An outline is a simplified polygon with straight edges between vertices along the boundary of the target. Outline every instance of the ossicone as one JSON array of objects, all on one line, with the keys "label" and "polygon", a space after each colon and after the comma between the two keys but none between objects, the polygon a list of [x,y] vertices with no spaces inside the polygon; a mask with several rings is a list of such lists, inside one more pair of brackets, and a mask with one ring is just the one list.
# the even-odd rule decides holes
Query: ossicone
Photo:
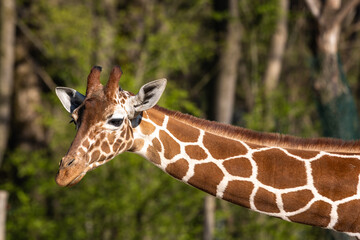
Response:
[{"label": "ossicone", "polygon": [[87,96],[93,92],[95,90],[102,86],[100,82],[100,74],[102,70],[103,69],[99,66],[94,66],[91,70],[89,75],[88,76],[87,83],[87,87],[86,94]]},{"label": "ossicone", "polygon": [[115,95],[119,89],[119,81],[123,73],[120,66],[114,66],[110,74],[109,79],[106,85],[105,89],[105,93],[108,99],[110,99],[114,98]]}]

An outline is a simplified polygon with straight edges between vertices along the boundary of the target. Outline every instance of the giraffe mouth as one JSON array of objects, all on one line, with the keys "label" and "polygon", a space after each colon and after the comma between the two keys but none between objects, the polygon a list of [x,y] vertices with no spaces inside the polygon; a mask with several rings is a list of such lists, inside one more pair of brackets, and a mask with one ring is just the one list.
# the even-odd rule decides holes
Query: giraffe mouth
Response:
[{"label": "giraffe mouth", "polygon": [[66,186],[68,187],[73,186],[80,182],[82,178],[86,175],[86,172],[83,172],[81,173],[76,177],[68,184]]},{"label": "giraffe mouth", "polygon": [[85,176],[88,171],[91,171],[97,168],[107,162],[105,161],[100,161],[102,162],[98,162],[91,164],[82,172],[69,183],[65,186],[73,186],[80,182],[84,176]]}]

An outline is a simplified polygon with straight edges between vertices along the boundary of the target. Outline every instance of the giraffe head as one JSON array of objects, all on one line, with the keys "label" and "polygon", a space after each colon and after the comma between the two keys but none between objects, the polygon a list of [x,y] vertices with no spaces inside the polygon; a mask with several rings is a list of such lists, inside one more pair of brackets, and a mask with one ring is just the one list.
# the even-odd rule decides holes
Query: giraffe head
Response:
[{"label": "giraffe head", "polygon": [[118,82],[122,74],[120,67],[114,67],[105,86],[100,83],[100,77],[101,67],[95,66],[92,69],[88,77],[87,84],[86,96],[70,88],[60,87],[56,88],[56,93],[66,110],[71,114],[72,120],[75,124],[77,129],[76,135],[67,153],[60,162],[59,170],[56,176],[56,183],[61,186],[69,186],[74,185],[80,181],[88,171],[93,169],[107,162],[117,155],[132,148],[134,143],[133,134],[133,128],[137,127],[142,112],[153,107],[157,102],[161,96],[166,86],[166,79],[160,79],[143,85],[137,95],[131,93],[123,90],[119,87]]}]

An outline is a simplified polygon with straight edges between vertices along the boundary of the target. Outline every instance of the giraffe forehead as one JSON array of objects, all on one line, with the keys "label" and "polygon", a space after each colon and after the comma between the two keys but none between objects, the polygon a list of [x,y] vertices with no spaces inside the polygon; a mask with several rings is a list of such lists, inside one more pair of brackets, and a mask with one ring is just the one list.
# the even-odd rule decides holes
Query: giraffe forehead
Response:
[{"label": "giraffe forehead", "polygon": [[128,112],[126,108],[122,105],[117,105],[113,108],[112,113],[111,119],[112,118],[125,118],[123,117],[127,116]]},{"label": "giraffe forehead", "polygon": [[122,90],[124,91],[119,91],[119,92],[116,96],[113,102],[115,103],[115,107],[113,109],[113,114],[112,118],[123,118],[129,114],[133,109],[132,110],[131,97],[133,94],[127,91]]}]

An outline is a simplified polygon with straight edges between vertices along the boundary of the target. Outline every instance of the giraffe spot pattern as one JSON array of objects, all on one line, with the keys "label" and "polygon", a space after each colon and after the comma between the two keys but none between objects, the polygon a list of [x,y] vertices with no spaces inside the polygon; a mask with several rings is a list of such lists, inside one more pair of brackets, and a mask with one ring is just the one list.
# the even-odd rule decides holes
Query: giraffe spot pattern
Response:
[{"label": "giraffe spot pattern", "polygon": [[270,149],[259,152],[255,152],[253,155],[254,160],[258,167],[258,180],[262,183],[266,185],[271,186],[278,189],[291,188],[305,185],[307,182],[306,170],[304,162],[298,161],[298,160],[287,155],[282,151],[278,149]]},{"label": "giraffe spot pattern", "polygon": [[108,140],[110,145],[113,145],[116,139],[116,135],[115,132],[113,132],[108,135]]},{"label": "giraffe spot pattern", "polygon": [[184,177],[188,170],[189,166],[188,162],[184,159],[180,159],[173,163],[168,164],[166,168],[166,172],[167,172],[171,175],[180,180]]},{"label": "giraffe spot pattern", "polygon": [[[304,207],[315,197],[311,191],[312,190],[304,189],[306,190],[301,190],[293,192],[282,194],[282,198],[284,207],[284,210],[287,212],[292,212]],[[292,203],[296,202],[297,204],[295,205]]]},{"label": "giraffe spot pattern", "polygon": [[236,158],[225,161],[224,161],[223,165],[226,169],[228,173],[234,176],[245,177],[250,177],[252,173],[252,167],[250,162],[247,158],[241,157],[243,158]]},{"label": "giraffe spot pattern", "polygon": [[196,145],[188,145],[184,147],[186,148],[185,149],[186,153],[191,159],[202,160],[207,158],[207,155],[205,151],[200,147]]},{"label": "giraffe spot pattern", "polygon": [[213,195],[217,194],[216,193],[217,186],[223,178],[224,174],[219,167],[215,164],[210,162],[211,163],[206,163],[200,164],[195,166],[194,171],[194,176],[189,179],[188,183],[192,185],[196,185],[196,186],[204,191],[209,193]]},{"label": "giraffe spot pattern", "polygon": [[152,121],[153,122],[157,125],[160,126],[162,126],[163,122],[164,122],[165,116],[164,114],[158,114],[154,111],[147,111],[147,114],[148,116]]},{"label": "giraffe spot pattern", "polygon": [[[352,181],[352,179],[357,179],[360,173],[360,160],[353,158],[345,158],[324,156],[319,159],[311,163],[312,168],[314,177],[314,184],[319,193],[324,196],[329,198],[334,201],[342,199],[354,195],[357,191],[358,181]],[[337,181],[342,178],[348,184],[344,185],[342,181]]]},{"label": "giraffe spot pattern", "polygon": [[109,144],[105,141],[101,144],[101,150],[107,154],[111,153],[110,152],[110,148]]},{"label": "giraffe spot pattern", "polygon": [[164,157],[168,159],[171,159],[176,155],[180,153],[180,146],[169,134],[162,130],[161,130],[159,134],[160,140],[163,143],[164,147]]},{"label": "giraffe spot pattern", "polygon": [[133,145],[132,149],[130,150],[132,151],[136,151],[141,149],[144,145],[145,141],[142,139],[135,139]]},{"label": "giraffe spot pattern", "polygon": [[289,217],[290,220],[294,222],[298,222],[310,225],[312,225],[316,224],[316,225],[321,227],[325,227],[329,224],[330,220],[331,205],[330,204],[323,201],[317,201],[310,206],[310,208],[303,212],[299,214]]},{"label": "giraffe spot pattern", "polygon": [[94,162],[99,160],[100,152],[99,150],[95,150],[91,155],[91,161],[89,162]]},{"label": "giraffe spot pattern", "polygon": [[[328,157],[332,158],[337,154],[315,151],[306,151],[294,149],[284,149],[276,147],[255,145],[227,138],[200,130],[200,134],[193,138],[193,142],[182,141],[175,136],[179,133],[170,130],[169,125],[174,123],[166,114],[164,118],[156,117],[162,119],[158,126],[155,130],[149,146],[147,150],[147,155],[153,154],[150,149],[159,153],[152,159],[164,170],[175,177],[184,181],[202,190],[239,205],[290,221],[293,221],[330,228],[335,226],[337,217],[336,210],[337,206],[326,192],[318,192],[316,185],[318,181],[313,171],[317,161],[322,161]],[[355,197],[358,177],[354,172],[349,179],[355,179],[351,194],[342,196],[340,200],[350,196]],[[199,163],[198,157],[199,152],[204,153],[204,159]],[[348,159],[359,161],[358,155],[354,159],[349,154]],[[360,207],[360,202],[354,202],[352,207]],[[177,131],[181,131],[185,132],[185,128],[179,127]],[[150,116],[148,122],[154,122]],[[156,150],[154,145],[160,145]],[[346,227],[340,231],[347,231]],[[150,113],[149,115],[158,115]]]},{"label": "giraffe spot pattern", "polygon": [[[233,203],[238,204],[245,207],[250,208],[250,195],[252,192],[254,188],[254,184],[248,181],[247,181],[234,180],[229,182],[227,186],[223,195],[223,199],[224,199]],[[241,192],[243,194],[238,194]]]},{"label": "giraffe spot pattern", "polygon": [[147,148],[146,155],[148,158],[149,159],[155,164],[161,164],[160,156],[159,154],[153,146],[150,146]]},{"label": "giraffe spot pattern", "polygon": [[148,122],[144,121],[141,121],[140,126],[140,128],[141,132],[145,135],[149,135],[154,132],[155,128],[155,126],[154,126]]},{"label": "giraffe spot pattern", "polygon": [[276,195],[273,193],[264,189],[265,188],[260,188],[256,193],[255,197],[254,198],[254,204],[257,210],[258,210],[270,213],[276,213],[280,212],[276,202]]},{"label": "giraffe spot pattern", "polygon": [[198,136],[199,138],[200,133],[199,129],[197,129],[186,124],[179,124],[177,123],[178,121],[174,119],[170,118],[168,121],[167,129],[175,138],[182,142],[197,142]]},{"label": "giraffe spot pattern", "polygon": [[79,148],[79,150],[78,151],[80,156],[83,156],[87,153],[83,150],[85,149]]},{"label": "giraffe spot pattern", "polygon": [[[334,227],[335,230],[342,231],[346,231],[355,233],[359,233],[360,231],[360,207],[359,209],[360,204],[360,200],[358,198],[357,200],[353,200],[339,205],[337,210],[339,217],[337,224]],[[351,223],[349,229],[349,223]]]},{"label": "giraffe spot pattern", "polygon": [[90,144],[88,139],[85,139],[82,144],[86,149],[89,148]]},{"label": "giraffe spot pattern", "polygon": [[161,144],[159,140],[156,138],[155,137],[152,141],[152,143],[155,149],[159,152],[163,151],[162,150]]},{"label": "giraffe spot pattern", "polygon": [[211,133],[205,133],[204,137],[203,138],[203,143],[214,159],[224,159],[235,156],[239,155],[243,155],[247,153],[247,149],[243,146],[237,141],[222,137],[217,136]]}]

